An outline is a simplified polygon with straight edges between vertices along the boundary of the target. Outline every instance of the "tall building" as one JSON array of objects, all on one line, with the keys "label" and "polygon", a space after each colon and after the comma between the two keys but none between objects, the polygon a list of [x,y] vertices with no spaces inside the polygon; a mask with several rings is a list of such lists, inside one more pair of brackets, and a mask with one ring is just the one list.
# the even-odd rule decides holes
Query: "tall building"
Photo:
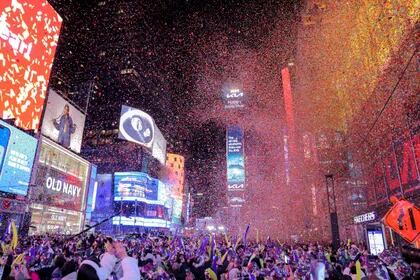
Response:
[{"label": "tall building", "polygon": [[183,156],[176,154],[171,153],[167,153],[166,165],[168,172],[167,176],[164,183],[169,185],[171,189],[171,195],[173,199],[172,216],[172,222],[176,224],[184,223],[185,216],[184,209],[186,209],[186,205],[185,182],[185,160]]},{"label": "tall building", "polygon": [[[382,228],[381,219],[389,207],[389,196],[394,195],[406,198],[418,203],[418,134],[418,83],[416,77],[418,70],[417,53],[415,39],[418,32],[415,2],[407,0],[386,1],[380,5],[370,0],[341,2],[326,0],[311,0],[306,2],[302,13],[302,23],[299,27],[299,33],[295,64],[297,77],[296,90],[297,114],[308,143],[315,143],[316,156],[314,161],[305,161],[316,169],[308,179],[308,185],[315,183],[315,194],[319,194],[324,201],[326,197],[325,175],[330,174],[334,179],[341,240],[349,238],[366,243],[365,237],[370,229],[381,231],[390,244],[397,239],[389,237],[389,230]],[[317,204],[325,211],[327,205]],[[327,223],[325,233],[331,232]]]}]

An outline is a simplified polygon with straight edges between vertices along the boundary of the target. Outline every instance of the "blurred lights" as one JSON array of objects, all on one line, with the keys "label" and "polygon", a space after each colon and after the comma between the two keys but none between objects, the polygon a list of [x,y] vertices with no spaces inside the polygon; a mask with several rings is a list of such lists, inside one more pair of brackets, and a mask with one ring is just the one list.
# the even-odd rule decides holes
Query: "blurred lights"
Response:
[{"label": "blurred lights", "polygon": [[215,230],[215,226],[211,225],[208,225],[206,228],[208,229],[206,230],[213,231]]}]

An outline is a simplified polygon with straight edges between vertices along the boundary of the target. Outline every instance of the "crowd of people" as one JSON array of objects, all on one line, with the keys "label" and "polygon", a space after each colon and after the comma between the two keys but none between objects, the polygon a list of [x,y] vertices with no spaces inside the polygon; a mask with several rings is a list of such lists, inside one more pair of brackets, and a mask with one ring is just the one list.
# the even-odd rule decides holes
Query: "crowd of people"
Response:
[{"label": "crowd of people", "polygon": [[2,245],[0,268],[0,279],[31,280],[90,280],[185,279],[200,279],[221,280],[247,279],[252,280],[269,279],[414,279],[419,276],[418,272],[403,260],[399,251],[395,249],[386,250],[378,256],[370,256],[364,246],[349,242],[334,251],[331,247],[314,244],[283,244],[268,238],[261,243],[254,240],[246,240],[246,236],[236,238],[225,235],[199,234],[187,237],[179,234],[172,235],[159,233],[146,233],[114,238],[100,234],[89,234],[73,238],[55,235],[31,236],[19,241],[19,245],[14,249]]}]

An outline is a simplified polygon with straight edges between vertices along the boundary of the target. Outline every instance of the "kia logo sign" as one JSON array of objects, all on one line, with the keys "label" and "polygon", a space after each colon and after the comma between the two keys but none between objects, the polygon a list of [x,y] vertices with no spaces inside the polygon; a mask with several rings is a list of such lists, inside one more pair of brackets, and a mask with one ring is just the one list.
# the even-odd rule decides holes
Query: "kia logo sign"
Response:
[{"label": "kia logo sign", "polygon": [[222,98],[225,104],[224,104],[226,109],[244,108],[244,103],[246,95],[245,94],[242,90],[236,89],[232,89],[227,91],[223,91]]},{"label": "kia logo sign", "polygon": [[231,190],[243,190],[244,188],[244,184],[228,184],[228,189]]},{"label": "kia logo sign", "polygon": [[154,121],[149,115],[142,111],[125,106],[123,106],[122,113],[120,120],[119,130],[120,134],[120,138],[145,146],[149,148],[152,148],[154,137]]},{"label": "kia logo sign", "polygon": [[243,92],[238,92],[240,93],[227,93],[226,96],[227,99],[237,98],[241,98],[245,95],[244,94]]}]

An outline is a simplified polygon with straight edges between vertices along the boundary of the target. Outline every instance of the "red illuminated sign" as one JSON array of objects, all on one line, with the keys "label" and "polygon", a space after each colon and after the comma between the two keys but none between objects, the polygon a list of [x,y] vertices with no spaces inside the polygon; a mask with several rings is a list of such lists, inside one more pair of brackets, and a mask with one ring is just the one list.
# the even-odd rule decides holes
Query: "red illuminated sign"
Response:
[{"label": "red illuminated sign", "polygon": [[62,20],[46,0],[31,1],[9,0],[1,0],[0,5],[0,117],[4,119],[15,118],[17,126],[27,129],[38,129],[46,95],[46,91],[52,64],[59,35]]},{"label": "red illuminated sign", "polygon": [[390,195],[401,195],[401,188],[404,193],[413,192],[420,188],[420,178],[418,170],[420,161],[420,135],[418,134],[413,136],[411,140],[395,142],[383,160],[376,163],[372,171],[374,175],[370,182],[370,187],[368,191],[369,204],[386,201]]}]

